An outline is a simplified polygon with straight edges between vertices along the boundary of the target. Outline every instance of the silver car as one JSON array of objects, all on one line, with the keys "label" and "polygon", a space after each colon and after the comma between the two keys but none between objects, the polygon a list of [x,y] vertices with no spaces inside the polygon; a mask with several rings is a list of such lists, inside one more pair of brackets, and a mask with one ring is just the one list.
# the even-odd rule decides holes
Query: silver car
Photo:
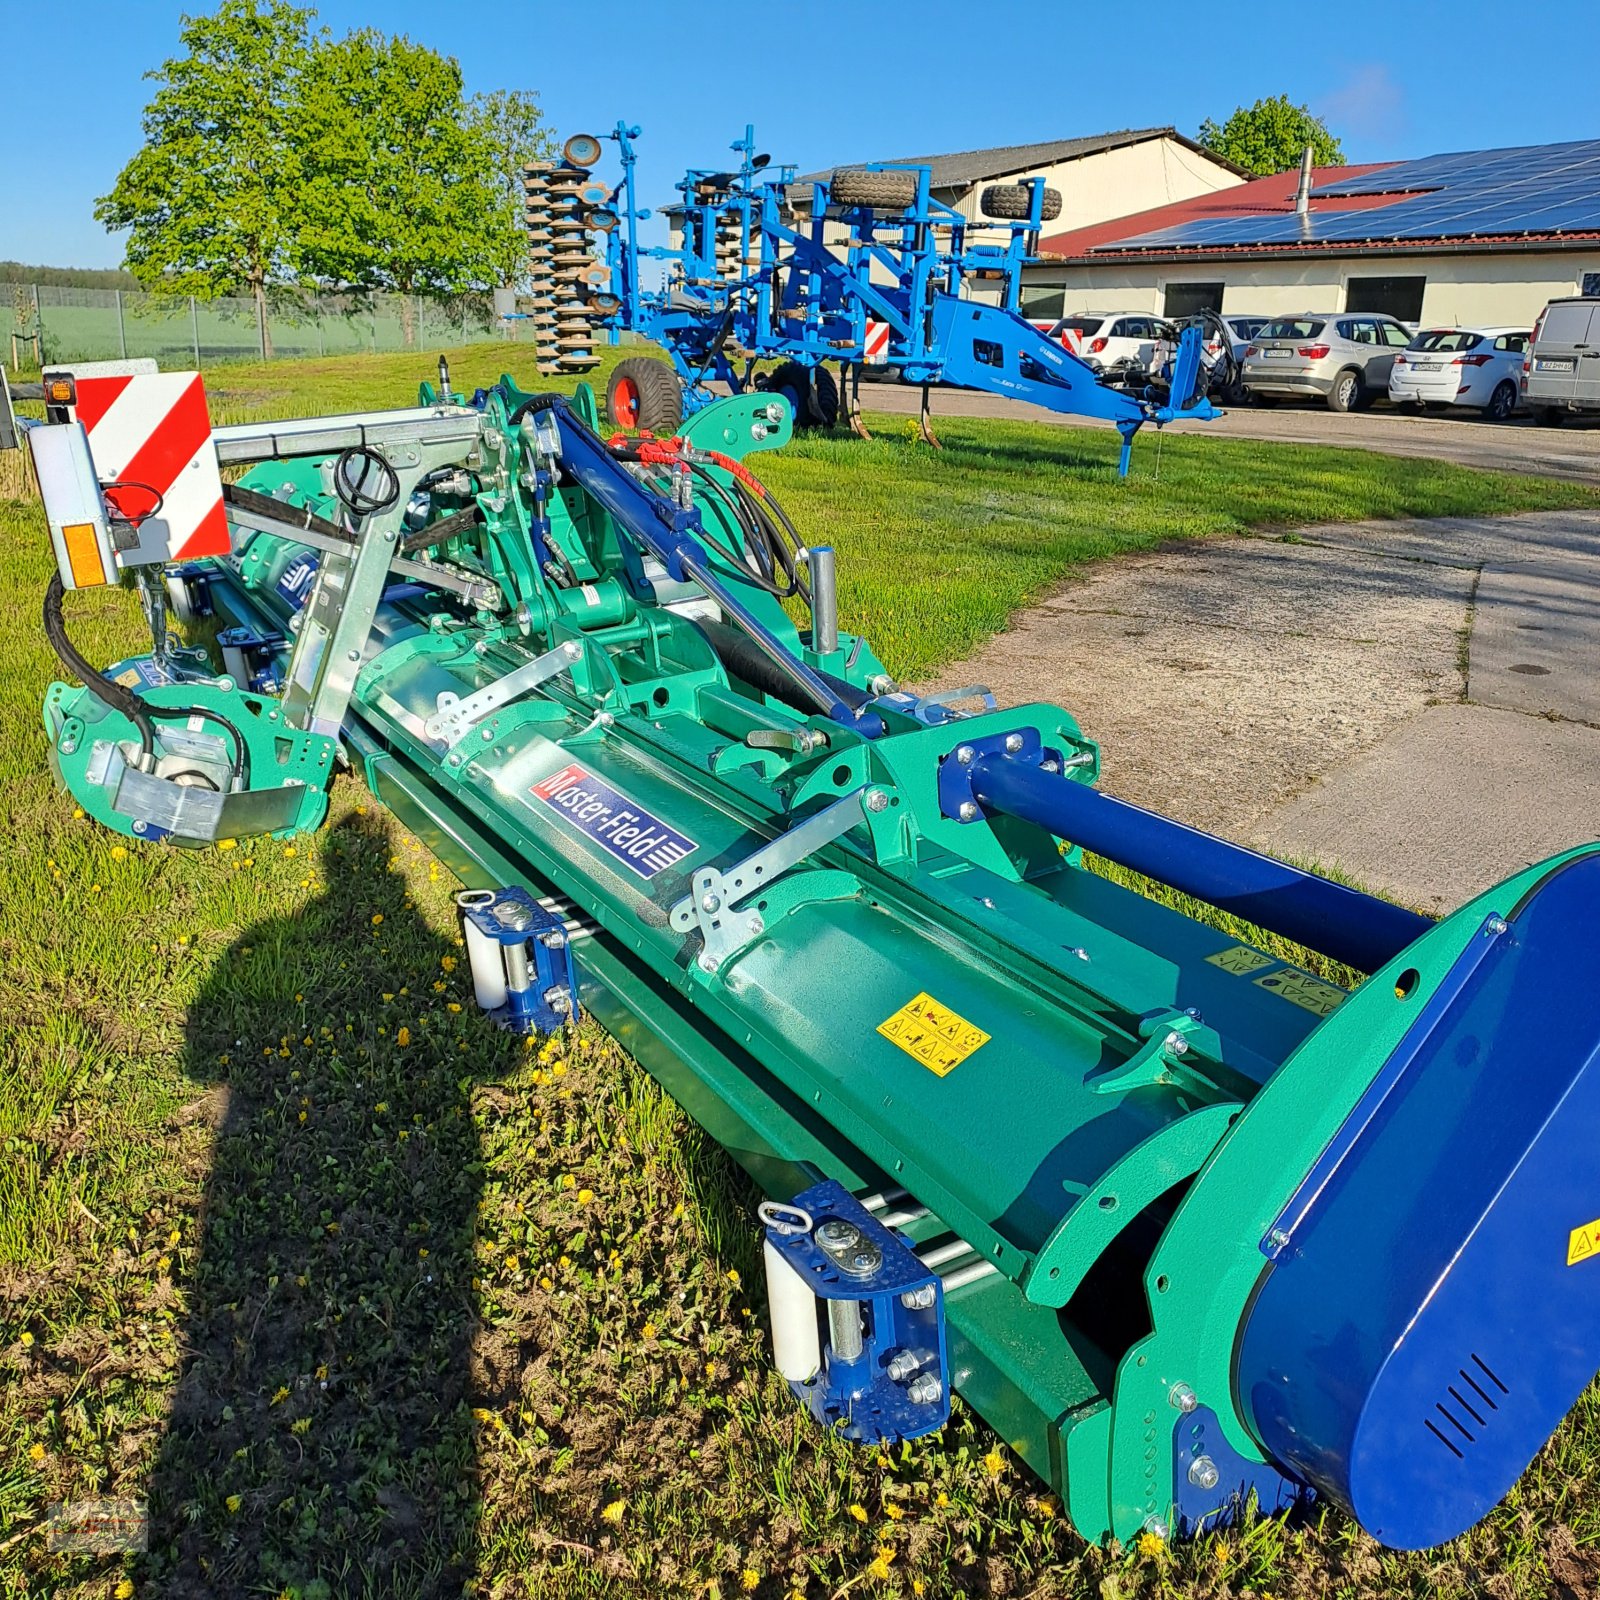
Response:
[{"label": "silver car", "polygon": [[1335,411],[1348,412],[1387,392],[1395,357],[1409,344],[1412,335],[1400,321],[1379,313],[1309,314],[1273,318],[1260,329],[1247,348],[1241,380],[1256,398],[1268,401],[1289,397],[1320,397]]}]

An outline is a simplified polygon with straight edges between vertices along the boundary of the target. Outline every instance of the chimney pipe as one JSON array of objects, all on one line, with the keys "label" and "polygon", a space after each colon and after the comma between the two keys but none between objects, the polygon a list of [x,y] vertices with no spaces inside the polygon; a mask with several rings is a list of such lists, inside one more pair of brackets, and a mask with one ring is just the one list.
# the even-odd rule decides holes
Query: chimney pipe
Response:
[{"label": "chimney pipe", "polygon": [[1309,202],[1312,183],[1313,147],[1307,144],[1302,158],[1294,208],[1299,216],[1309,216]]}]

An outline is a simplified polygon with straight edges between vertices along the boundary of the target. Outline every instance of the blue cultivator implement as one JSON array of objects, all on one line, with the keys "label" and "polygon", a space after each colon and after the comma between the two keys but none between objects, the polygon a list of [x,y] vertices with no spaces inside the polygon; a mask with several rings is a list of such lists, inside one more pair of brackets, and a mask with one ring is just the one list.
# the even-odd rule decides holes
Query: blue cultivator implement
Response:
[{"label": "blue cultivator implement", "polygon": [[[1200,331],[1187,330],[1177,350],[1166,395],[1136,395],[1104,386],[1090,368],[1023,318],[1019,311],[1022,266],[1036,252],[1042,225],[1059,214],[1062,198],[1039,179],[989,186],[981,198],[988,222],[980,225],[931,196],[928,166],[883,164],[841,170],[804,186],[756,152],[752,129],[731,146],[741,164],[731,171],[690,170],[678,186],[683,199],[667,210],[675,241],[669,246],[641,247],[635,177],[637,128],[620,123],[609,136],[620,149],[622,179],[598,213],[595,232],[604,239],[609,282],[587,296],[589,315],[613,337],[628,329],[663,346],[675,371],[638,357],[620,363],[607,390],[611,421],[667,434],[724,390],[740,395],[755,388],[786,395],[798,427],[833,426],[844,403],[850,426],[863,435],[858,391],[862,365],[884,365],[922,388],[922,435],[934,445],[927,403],[930,384],[968,387],[1115,424],[1123,437],[1119,470],[1126,474],[1132,438],[1142,425],[1216,416],[1203,391]],[[640,266],[651,259],[667,264],[663,283],[647,287]],[[580,135],[581,153],[599,152],[599,140]],[[550,182],[542,168],[529,184]]]}]

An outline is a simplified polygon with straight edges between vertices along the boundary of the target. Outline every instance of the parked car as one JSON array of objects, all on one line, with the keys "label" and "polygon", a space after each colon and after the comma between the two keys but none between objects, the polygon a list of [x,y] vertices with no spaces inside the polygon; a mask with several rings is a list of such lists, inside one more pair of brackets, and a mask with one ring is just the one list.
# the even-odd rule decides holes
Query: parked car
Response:
[{"label": "parked car", "polygon": [[1276,398],[1321,397],[1332,410],[1348,412],[1386,393],[1396,355],[1410,342],[1411,334],[1401,322],[1387,315],[1370,313],[1333,314],[1310,313],[1272,319],[1261,328],[1247,349],[1241,380],[1256,398],[1270,402]]},{"label": "parked car", "polygon": [[1088,312],[1064,316],[1051,328],[1049,336],[1086,362],[1108,384],[1131,384],[1145,382],[1157,365],[1157,347],[1160,340],[1170,334],[1171,325],[1163,319],[1143,312],[1109,313]]},{"label": "parked car", "polygon": [[1170,374],[1170,365],[1176,354],[1177,339],[1188,326],[1199,324],[1205,332],[1202,360],[1208,373],[1207,392],[1219,396],[1225,403],[1238,405],[1248,396],[1241,375],[1244,358],[1250,342],[1270,319],[1260,315],[1203,313],[1169,324],[1170,331],[1158,344],[1154,366],[1164,381]]},{"label": "parked car", "polygon": [[1434,328],[1418,333],[1395,359],[1389,381],[1389,399],[1396,403],[1411,403],[1421,406],[1434,403],[1477,407],[1493,420],[1505,421],[1517,407],[1524,354],[1531,336],[1525,328]]},{"label": "parked car", "polygon": [[1600,298],[1569,297],[1551,301],[1537,320],[1526,355],[1521,383],[1524,400],[1541,422],[1557,425],[1569,412],[1600,411]]}]

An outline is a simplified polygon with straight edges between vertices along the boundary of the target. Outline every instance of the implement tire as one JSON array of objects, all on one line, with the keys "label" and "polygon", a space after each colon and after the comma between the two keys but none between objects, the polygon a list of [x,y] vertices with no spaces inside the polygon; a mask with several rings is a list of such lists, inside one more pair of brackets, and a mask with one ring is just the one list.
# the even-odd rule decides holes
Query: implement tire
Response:
[{"label": "implement tire", "polygon": [[676,374],[666,363],[645,357],[624,359],[612,372],[607,387],[606,411],[613,425],[622,429],[636,429],[669,436],[676,433],[682,418],[682,393]]},{"label": "implement tire", "polygon": [[837,424],[839,413],[839,397],[837,384],[832,374],[824,367],[815,368],[814,385],[809,371],[797,361],[781,363],[767,378],[764,387],[767,393],[781,394],[791,402],[796,431],[818,428],[831,429]]},{"label": "implement tire", "polygon": [[[996,184],[983,189],[980,199],[980,208],[984,216],[997,220],[1027,221],[1030,217],[1031,199],[1031,187],[1023,184]],[[1041,209],[1041,220],[1047,222],[1056,220],[1061,214],[1062,198],[1058,190],[1046,186],[1043,193]]]},{"label": "implement tire", "polygon": [[880,171],[857,169],[839,169],[833,173],[830,189],[830,197],[834,205],[847,208],[864,207],[888,211],[904,211],[914,203],[917,187],[916,172],[902,170]]}]

